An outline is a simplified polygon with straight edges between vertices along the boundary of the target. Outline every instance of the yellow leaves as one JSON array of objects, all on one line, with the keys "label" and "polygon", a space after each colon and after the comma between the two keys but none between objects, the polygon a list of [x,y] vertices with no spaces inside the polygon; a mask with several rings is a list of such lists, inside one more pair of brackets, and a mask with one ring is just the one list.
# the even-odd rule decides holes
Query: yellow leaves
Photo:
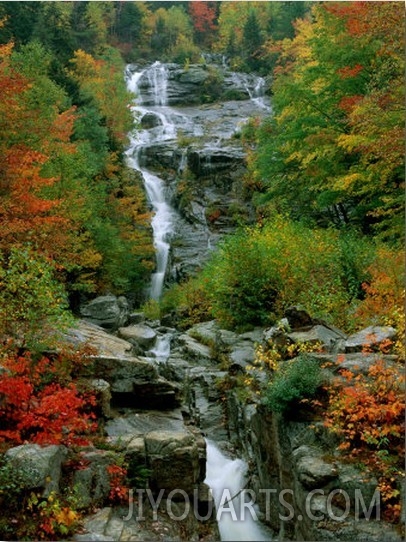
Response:
[{"label": "yellow leaves", "polygon": [[350,152],[355,151],[368,142],[368,140],[365,135],[350,133],[352,134],[342,134],[337,137],[337,145],[342,148]]},{"label": "yellow leaves", "polygon": [[[12,42],[8,42],[10,43],[0,45],[0,61],[9,63],[8,62],[9,59],[14,47],[14,43]],[[4,21],[0,21],[0,23],[2,22]],[[1,23],[0,26],[1,28]]]},{"label": "yellow leaves", "polygon": [[[324,78],[316,78],[312,83],[310,89],[316,94],[323,92],[330,82]],[[310,63],[315,66],[319,63],[314,62]]]},{"label": "yellow leaves", "polygon": [[296,107],[292,104],[293,105],[286,106],[283,110],[281,114],[276,117],[278,124],[283,125],[283,124],[291,119],[295,118],[296,114]]},{"label": "yellow leaves", "polygon": [[359,173],[354,172],[350,172],[347,174],[339,177],[335,179],[334,185],[334,189],[339,190],[344,190],[350,193],[353,190],[357,183],[364,180],[364,176]]},{"label": "yellow leaves", "polygon": [[62,524],[68,527],[72,526],[79,518],[79,514],[67,507],[63,507],[59,512],[55,513],[55,520],[60,524]]},{"label": "yellow leaves", "polygon": [[80,83],[84,83],[87,80],[92,79],[97,77],[99,73],[99,64],[91,55],[80,49],[74,52],[74,57],[69,61],[73,69],[68,71],[69,75],[73,78]]}]

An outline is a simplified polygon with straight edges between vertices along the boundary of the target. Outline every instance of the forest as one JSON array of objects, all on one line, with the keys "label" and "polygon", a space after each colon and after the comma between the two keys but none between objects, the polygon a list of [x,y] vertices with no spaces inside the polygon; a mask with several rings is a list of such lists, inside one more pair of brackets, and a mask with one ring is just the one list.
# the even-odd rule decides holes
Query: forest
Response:
[{"label": "forest", "polygon": [[[221,243],[206,266],[193,276],[168,288],[156,309],[161,315],[179,312],[182,327],[215,318],[226,328],[236,330],[275,323],[291,304],[299,304],[312,314],[351,332],[372,324],[396,327],[401,338],[404,328],[404,196],[405,42],[404,7],[402,2],[122,1],[0,2],[0,363],[10,372],[8,377],[0,377],[0,445],[3,449],[28,441],[40,443],[81,442],[79,434],[92,432],[94,399],[74,383],[79,353],[63,349],[62,355],[49,355],[77,314],[80,303],[106,293],[126,296],[136,309],[151,304],[145,294],[155,264],[150,211],[140,175],[126,166],[125,153],[133,123],[130,107],[132,99],[122,76],[127,63],[146,65],[157,60],[185,65],[204,63],[203,54],[223,55],[233,70],[254,73],[269,78],[272,113],[263,120],[252,118],[241,134],[246,154],[245,191],[255,211],[255,222],[246,223]],[[388,413],[388,428],[378,449],[399,446],[399,411]],[[50,522],[42,537],[63,537],[76,522],[57,510],[65,529],[58,533]],[[70,404],[72,415],[69,429],[64,434],[57,415],[66,401]],[[0,463],[0,486],[19,493],[9,480],[6,467]],[[401,339],[388,347],[388,353],[403,359]],[[399,515],[397,503],[391,511]]]}]

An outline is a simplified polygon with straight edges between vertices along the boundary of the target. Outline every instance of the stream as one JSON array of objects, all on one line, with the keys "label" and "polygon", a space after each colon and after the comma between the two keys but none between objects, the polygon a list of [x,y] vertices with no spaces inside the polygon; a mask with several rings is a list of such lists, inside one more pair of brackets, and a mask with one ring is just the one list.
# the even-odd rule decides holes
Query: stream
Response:
[{"label": "stream", "polygon": [[[161,124],[155,127],[154,130],[138,129],[130,136],[130,145],[127,151],[127,157],[129,166],[139,171],[142,175],[148,200],[153,210],[153,216],[151,224],[153,232],[154,247],[156,251],[156,269],[151,278],[150,298],[157,300],[161,297],[168,261],[170,246],[169,240],[172,233],[175,216],[175,212],[168,202],[163,181],[157,176],[141,165],[143,149],[151,144],[174,139],[176,135],[175,126],[167,120],[167,116],[162,112],[158,116]],[[154,91],[155,103],[158,107],[166,104],[166,93],[167,79],[164,66],[157,62],[148,69],[148,76]],[[127,81],[128,89],[136,95],[140,104],[132,106],[132,111],[136,119],[152,111],[142,107],[142,96],[138,88],[138,82],[143,74],[143,71],[134,73]]]},{"label": "stream", "polygon": [[[174,107],[168,105],[168,69],[163,63],[157,62],[141,70],[126,68],[127,89],[135,95],[131,109],[138,126],[130,136],[130,144],[126,154],[129,166],[140,172],[142,176],[148,201],[153,212],[152,225],[154,247],[156,252],[156,266],[151,278],[149,297],[158,301],[162,295],[167,274],[171,242],[180,216],[171,204],[170,191],[164,180],[146,167],[145,153],[153,146],[169,145],[179,158],[177,169],[180,174],[186,165],[186,153],[177,147],[178,131],[196,138],[207,137],[200,144],[206,154],[206,169],[211,167],[210,151],[221,149],[224,139],[229,139],[240,130],[241,124],[247,120],[247,109],[238,103],[230,106],[223,120],[221,113],[209,108]],[[223,454],[212,440],[206,440],[207,454],[206,483],[211,489],[216,507],[221,540],[257,541],[270,540],[270,535],[257,519],[257,510],[250,497],[250,490],[246,489],[248,465],[241,459],[230,459]],[[246,101],[259,110],[270,110],[263,97],[263,79],[247,74],[239,74],[231,72],[230,79],[237,87],[244,88],[248,97]],[[166,362],[170,354],[170,337],[164,334],[149,352],[156,363]],[[205,249],[211,250],[210,235],[206,221],[201,218],[200,222],[207,239]],[[215,133],[210,135],[203,120],[204,115]],[[207,135],[214,138],[208,142]]]},{"label": "stream", "polygon": [[206,440],[207,450],[206,483],[211,488],[217,512],[218,526],[222,541],[270,541],[270,535],[265,528],[258,522],[256,506],[251,502],[250,492],[244,489],[247,482],[248,465],[241,459],[231,459],[225,456],[212,441]]}]

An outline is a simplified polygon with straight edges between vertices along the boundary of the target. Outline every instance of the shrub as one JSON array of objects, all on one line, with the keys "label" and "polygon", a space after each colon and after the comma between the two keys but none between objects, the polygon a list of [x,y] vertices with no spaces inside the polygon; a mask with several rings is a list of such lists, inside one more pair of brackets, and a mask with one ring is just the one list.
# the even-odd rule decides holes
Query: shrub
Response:
[{"label": "shrub", "polygon": [[384,507],[384,519],[396,522],[399,518],[401,507],[399,501],[399,491],[398,486],[399,476],[403,476],[404,458],[404,417],[405,407],[403,367],[391,366],[380,360],[370,367],[367,375],[356,374],[348,370],[341,370],[341,377],[336,379],[329,388],[329,404],[324,424],[342,439],[339,449],[344,450],[348,459],[363,463],[378,477],[380,490]]},{"label": "shrub", "polygon": [[163,315],[173,311],[177,313],[179,320],[178,327],[181,329],[186,329],[197,323],[212,319],[210,300],[207,294],[207,286],[204,276],[194,277],[182,284],[175,284],[172,288],[165,292],[161,302],[161,311]]},{"label": "shrub", "polygon": [[401,256],[396,251],[380,246],[363,236],[354,232],[312,228],[281,216],[276,216],[257,226],[242,228],[219,244],[203,270],[197,277],[178,287],[171,293],[165,302],[172,298],[172,309],[176,310],[180,305],[192,324],[201,319],[216,318],[221,326],[232,329],[243,330],[256,325],[269,325],[282,316],[287,306],[299,304],[313,316],[340,327],[347,332],[353,332],[360,323],[369,325],[368,318],[387,323],[391,321],[399,327],[403,284],[402,277]]},{"label": "shrub", "polygon": [[286,413],[299,403],[301,400],[314,398],[316,393],[322,382],[322,375],[319,363],[316,359],[306,355],[302,355],[288,362],[280,364],[276,372],[265,393],[264,403],[268,409],[274,412]]},{"label": "shrub", "polygon": [[404,255],[403,251],[397,251],[381,245],[377,250],[367,269],[368,279],[363,282],[362,286],[364,293],[364,299],[360,304],[356,312],[356,317],[362,321],[365,325],[375,324],[388,324],[388,320],[398,320],[396,314],[400,312],[404,313],[405,278]]},{"label": "shrub", "polygon": [[302,224],[293,222],[281,216],[276,216],[262,227],[246,228],[231,236],[223,242],[206,267],[204,273],[208,284],[207,294],[211,300],[213,316],[227,327],[236,328],[249,324],[266,325],[282,315],[284,308],[292,304],[300,304],[312,314],[350,330],[352,322],[352,306],[360,290],[359,286],[369,275],[365,269],[374,256],[374,247],[363,239],[346,241],[346,235],[332,230],[311,229]]},{"label": "shrub", "polygon": [[200,90],[200,101],[203,103],[209,103],[217,101],[222,94],[223,90],[224,77],[222,73],[216,68],[209,66],[208,69],[208,76],[202,84]]},{"label": "shrub", "polygon": [[20,444],[26,441],[42,444],[83,444],[88,442],[89,438],[85,436],[95,429],[94,416],[92,410],[95,405],[95,397],[90,394],[80,394],[75,384],[68,381],[62,382],[63,376],[68,380],[69,374],[45,356],[35,361],[28,353],[21,356],[9,355],[2,363],[6,370],[0,379],[0,442],[13,445]]},{"label": "shrub", "polygon": [[149,299],[142,305],[141,309],[147,319],[152,320],[159,320],[161,315],[159,302],[153,299]]}]

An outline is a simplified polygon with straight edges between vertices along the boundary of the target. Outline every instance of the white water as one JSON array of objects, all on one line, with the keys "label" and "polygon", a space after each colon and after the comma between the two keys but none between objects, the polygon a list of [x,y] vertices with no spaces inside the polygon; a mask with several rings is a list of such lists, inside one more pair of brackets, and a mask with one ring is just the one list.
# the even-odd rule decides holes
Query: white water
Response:
[{"label": "white water", "polygon": [[253,505],[247,506],[251,501],[251,496],[244,491],[248,467],[242,459],[229,459],[217,448],[213,442],[206,440],[207,451],[206,477],[205,482],[211,489],[216,507],[219,530],[222,541],[270,541],[271,537],[265,528],[256,519],[256,510]]},{"label": "white water", "polygon": [[[153,241],[156,252],[156,268],[151,278],[150,297],[157,300],[161,297],[163,289],[169,254],[170,246],[169,241],[174,229],[175,212],[166,200],[164,183],[161,179],[140,165],[140,160],[143,148],[152,144],[176,138],[176,131],[175,127],[162,112],[153,111],[161,121],[161,125],[149,130],[138,129],[135,135],[130,137],[130,146],[127,153],[128,164],[142,174],[148,199],[154,213],[151,223],[153,234]],[[141,78],[144,74],[148,77],[149,83],[153,93],[155,105],[164,106],[167,100],[167,72],[165,67],[157,61],[151,66],[140,72],[131,73],[127,72],[127,89],[138,96],[135,101],[141,103],[131,108],[135,117],[145,114],[151,110],[141,106],[142,98],[138,85]]]},{"label": "white water", "polygon": [[265,80],[261,77],[254,77],[250,74],[234,72],[232,79],[234,80],[236,87],[243,87],[247,92],[251,100],[257,105],[261,108],[270,111],[270,106],[265,103],[264,96]]},{"label": "white water", "polygon": [[170,346],[171,336],[168,334],[167,334],[157,337],[155,345],[149,352],[155,359],[158,363],[164,362],[169,358],[170,354]]},{"label": "white water", "polygon": [[[196,115],[196,108],[174,108],[168,106],[168,69],[163,63],[156,62],[150,66],[135,73],[128,67],[125,74],[127,89],[135,95],[134,104],[131,109],[136,120],[151,112],[158,119],[159,125],[146,129],[138,127],[130,137],[130,145],[126,153],[129,166],[140,172],[143,178],[146,194],[153,213],[151,224],[153,233],[153,242],[156,254],[156,267],[152,275],[149,296],[153,299],[159,300],[162,294],[168,265],[171,239],[174,233],[178,215],[169,203],[169,196],[166,191],[166,186],[162,179],[144,167],[142,158],[144,149],[167,141],[175,147],[178,133],[197,138],[207,135],[207,128],[210,124],[213,131],[210,143],[202,145],[211,148],[223,145],[224,137],[230,138],[240,130],[240,123],[248,120],[233,113],[223,122],[213,121],[213,114],[206,108],[203,115]],[[246,88],[252,102],[260,109],[270,110],[263,98],[264,80],[249,74],[232,73],[232,78],[237,86]],[[179,175],[185,169],[187,157],[185,151],[182,155],[178,170]],[[206,248],[211,249],[209,228],[206,227],[208,240]],[[205,125],[201,120],[206,118],[210,119]],[[208,160],[207,167],[211,166]]]}]

